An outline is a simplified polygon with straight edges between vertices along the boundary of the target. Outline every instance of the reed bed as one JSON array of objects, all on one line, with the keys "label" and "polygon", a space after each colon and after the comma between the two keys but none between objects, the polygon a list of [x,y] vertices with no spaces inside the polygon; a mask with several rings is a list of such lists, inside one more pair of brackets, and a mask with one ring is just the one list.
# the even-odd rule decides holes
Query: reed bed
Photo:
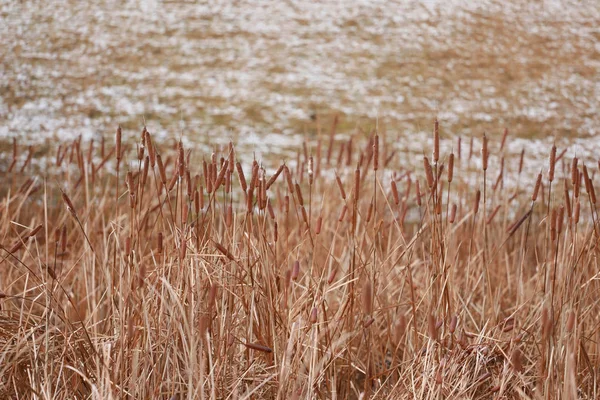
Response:
[{"label": "reed bed", "polygon": [[548,165],[536,178],[524,175],[525,151],[518,157],[505,153],[508,130],[499,142],[482,134],[481,149],[458,137],[452,150],[439,146],[444,129],[434,122],[432,150],[404,165],[383,131],[337,140],[335,126],[298,150],[296,159],[274,165],[237,152],[233,142],[204,155],[183,147],[182,142],[156,143],[145,127],[141,134],[118,130],[112,138],[84,144],[81,140],[56,145],[44,168],[37,171],[30,161],[39,156],[35,148],[23,150],[16,141],[2,173],[0,301],[0,397],[26,399],[297,399],[301,398],[460,399],[597,399],[600,358],[599,227],[594,177],[598,167],[593,160],[565,159],[564,149],[548,148]]}]

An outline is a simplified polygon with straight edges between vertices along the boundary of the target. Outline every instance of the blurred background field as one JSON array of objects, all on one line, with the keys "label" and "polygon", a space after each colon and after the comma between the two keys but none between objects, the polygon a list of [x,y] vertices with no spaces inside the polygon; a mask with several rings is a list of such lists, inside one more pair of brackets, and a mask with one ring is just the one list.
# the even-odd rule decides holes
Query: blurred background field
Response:
[{"label": "blurred background field", "polygon": [[340,114],[339,133],[369,132],[377,120],[393,138],[428,138],[432,120],[436,115],[445,128],[445,135],[480,136],[483,131],[498,138],[504,125],[517,137],[548,141],[558,138],[579,138],[581,148],[589,148],[598,132],[600,96],[600,2],[567,0],[535,1],[350,1],[206,2],[184,1],[104,1],[84,2],[67,0],[62,2],[0,1],[0,137],[39,142],[50,138],[71,139],[83,134],[84,139],[113,134],[116,124],[137,131],[145,124],[158,138],[180,138],[198,145],[236,141],[238,147],[254,150],[282,151],[300,144],[305,134],[314,135],[317,117],[328,127],[334,114]]}]

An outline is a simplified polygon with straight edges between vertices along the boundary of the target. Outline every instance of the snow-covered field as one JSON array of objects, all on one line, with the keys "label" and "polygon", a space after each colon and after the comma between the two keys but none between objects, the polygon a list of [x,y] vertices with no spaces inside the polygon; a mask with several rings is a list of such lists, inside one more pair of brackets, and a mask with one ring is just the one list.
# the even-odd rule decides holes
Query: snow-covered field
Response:
[{"label": "snow-covered field", "polygon": [[117,124],[137,132],[145,121],[155,136],[182,137],[199,145],[233,140],[261,151],[294,146],[302,141],[303,132],[314,133],[313,115],[341,114],[340,132],[353,132],[357,125],[370,128],[376,118],[387,127],[388,137],[411,138],[408,146],[422,147],[423,142],[413,138],[429,136],[432,120],[437,114],[446,138],[454,134],[479,136],[485,129],[493,137],[509,126],[512,135],[539,140],[545,146],[556,138],[576,139],[579,150],[597,151],[595,137],[600,131],[600,2],[592,0],[512,1],[485,0],[479,1],[438,0],[419,2],[406,0],[234,1],[39,1],[0,0],[0,137],[18,137],[24,141],[112,135]]}]

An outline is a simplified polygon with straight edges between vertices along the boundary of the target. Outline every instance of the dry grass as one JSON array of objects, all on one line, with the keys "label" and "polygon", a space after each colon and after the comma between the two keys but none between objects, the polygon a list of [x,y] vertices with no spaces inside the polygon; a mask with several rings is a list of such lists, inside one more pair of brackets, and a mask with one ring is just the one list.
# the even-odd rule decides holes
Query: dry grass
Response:
[{"label": "dry grass", "polygon": [[1,230],[0,390],[3,398],[89,399],[304,398],[528,398],[597,399],[600,353],[597,207],[592,179],[596,170],[593,160],[565,160],[559,148],[539,185],[515,168],[518,158],[497,162],[503,154],[505,141],[486,141],[486,153],[491,155],[484,175],[478,151],[448,154],[436,144],[423,169],[400,164],[385,135],[336,143],[321,132],[316,141],[298,150],[296,162],[268,167],[227,145],[210,155],[153,143],[146,130],[138,140],[125,131],[119,153],[114,142],[62,144],[41,173],[35,173],[24,150],[17,145],[12,164],[3,167]]}]

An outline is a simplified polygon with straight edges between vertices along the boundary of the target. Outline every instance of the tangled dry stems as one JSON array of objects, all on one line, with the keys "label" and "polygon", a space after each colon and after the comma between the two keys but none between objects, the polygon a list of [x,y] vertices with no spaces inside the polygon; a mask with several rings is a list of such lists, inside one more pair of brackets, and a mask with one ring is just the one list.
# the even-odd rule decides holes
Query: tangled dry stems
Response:
[{"label": "tangled dry stems", "polygon": [[64,143],[43,171],[36,173],[30,164],[34,150],[22,155],[16,141],[2,187],[2,255],[0,308],[1,395],[8,398],[165,398],[475,398],[598,398],[599,327],[598,222],[591,160],[567,160],[552,147],[548,172],[536,182],[522,172],[524,162],[504,153],[505,133],[500,144],[484,138],[482,157],[466,151],[444,152],[439,143],[440,133],[436,120],[432,162],[425,156],[423,168],[401,164],[386,137],[374,132],[365,140],[357,135],[343,142],[333,140],[336,128],[300,149],[295,163],[267,166],[236,153],[233,143],[205,156],[184,148],[181,142],[159,146],[145,128],[137,142],[119,130],[116,143]]}]

